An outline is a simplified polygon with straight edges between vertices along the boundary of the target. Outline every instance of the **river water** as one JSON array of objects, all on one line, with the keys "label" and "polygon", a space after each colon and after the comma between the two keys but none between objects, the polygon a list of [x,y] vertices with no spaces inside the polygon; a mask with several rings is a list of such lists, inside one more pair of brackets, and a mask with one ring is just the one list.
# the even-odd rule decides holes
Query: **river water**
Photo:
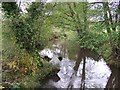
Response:
[{"label": "river water", "polygon": [[[46,79],[42,88],[57,88],[55,89],[64,88],[68,89],[79,88],[83,89],[94,88],[102,88],[100,89],[107,88],[119,88],[120,90],[120,77],[119,79],[120,72],[118,69],[111,67],[110,67],[106,64],[105,60],[95,53],[94,52],[87,49],[79,49],[76,55],[76,59],[70,59],[68,54],[67,49],[61,50],[60,46],[58,45],[52,45],[56,48],[48,49],[44,49],[44,50],[40,52],[41,57],[42,57],[46,56],[50,58],[50,60],[49,62],[54,65],[59,69],[57,73],[54,74],[54,76],[52,76]],[[59,59],[59,57],[62,57],[62,59]]]}]

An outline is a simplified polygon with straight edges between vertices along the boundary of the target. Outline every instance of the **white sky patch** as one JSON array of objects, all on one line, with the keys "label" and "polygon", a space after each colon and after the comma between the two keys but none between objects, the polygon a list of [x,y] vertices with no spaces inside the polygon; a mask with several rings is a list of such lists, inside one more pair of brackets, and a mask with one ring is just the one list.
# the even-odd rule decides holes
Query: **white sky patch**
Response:
[{"label": "white sky patch", "polygon": [[18,7],[20,3],[20,7],[23,13],[27,13],[26,7],[27,9],[31,3],[31,2],[35,2],[35,0],[16,0],[18,5]]},{"label": "white sky patch", "polygon": [[49,3],[53,1],[54,0],[48,0],[45,2]]}]

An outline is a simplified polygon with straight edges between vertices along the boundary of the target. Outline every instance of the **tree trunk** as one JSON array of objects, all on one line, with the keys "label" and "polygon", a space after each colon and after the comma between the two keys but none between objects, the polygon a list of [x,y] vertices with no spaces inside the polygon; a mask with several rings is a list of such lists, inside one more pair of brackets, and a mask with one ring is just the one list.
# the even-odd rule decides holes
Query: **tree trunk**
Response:
[{"label": "tree trunk", "polygon": [[119,0],[118,11],[118,25],[119,35],[118,40],[118,44],[117,53],[116,51],[118,59],[120,59],[120,2]]},{"label": "tree trunk", "polygon": [[109,21],[110,19],[111,22],[111,24],[113,24],[112,21],[112,16],[109,17],[111,18],[109,18],[107,13],[108,11],[110,15],[111,15],[110,12],[108,4],[108,2],[103,2],[104,16],[106,29],[108,34],[109,40],[110,45],[112,49],[112,54],[111,52],[112,57],[116,57],[116,46],[115,46],[112,38],[111,37],[111,33],[110,26],[111,28]]},{"label": "tree trunk", "polygon": [[82,73],[81,86],[80,88],[83,90],[85,89],[85,68],[86,58],[84,56],[83,61],[83,66]]},{"label": "tree trunk", "polygon": [[110,34],[111,33],[110,29],[109,20],[107,13],[108,9],[108,2],[103,2],[104,15],[105,22],[106,30],[107,28],[107,33]]}]

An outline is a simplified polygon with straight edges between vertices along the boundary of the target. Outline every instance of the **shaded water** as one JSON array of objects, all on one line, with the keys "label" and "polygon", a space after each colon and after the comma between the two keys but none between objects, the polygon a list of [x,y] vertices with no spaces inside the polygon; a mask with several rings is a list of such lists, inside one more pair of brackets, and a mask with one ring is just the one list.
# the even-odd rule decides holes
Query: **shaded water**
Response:
[{"label": "shaded water", "polygon": [[[53,50],[48,49],[47,51],[48,51],[46,55],[51,58],[50,64],[51,62],[54,65],[58,66],[58,67],[60,70],[53,76],[52,76],[46,80],[44,86],[43,84],[43,88],[67,88],[65,89],[70,88],[119,88],[120,90],[119,84],[120,84],[119,80],[120,82],[119,74],[120,76],[120,71],[112,67],[107,66],[106,63],[103,58],[101,58],[95,53],[87,49],[79,49],[77,57],[77,59],[75,60],[70,60],[68,55],[66,53],[65,57],[64,55],[62,61],[59,60],[58,57],[62,51],[57,48],[56,50],[56,48]],[[46,52],[45,50],[44,52]]]}]

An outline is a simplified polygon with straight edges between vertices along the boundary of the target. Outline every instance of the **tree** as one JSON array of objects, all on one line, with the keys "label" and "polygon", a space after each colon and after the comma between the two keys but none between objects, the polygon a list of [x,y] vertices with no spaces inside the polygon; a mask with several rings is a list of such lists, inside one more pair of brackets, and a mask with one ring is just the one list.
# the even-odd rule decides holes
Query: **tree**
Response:
[{"label": "tree", "polygon": [[[34,25],[35,20],[40,19],[41,21],[42,22],[38,25],[40,25],[39,27],[43,26],[40,24],[44,21],[42,19],[38,18],[39,16],[43,17],[43,13],[42,9],[44,8],[43,5],[43,3],[33,3],[30,7],[28,11],[28,13],[29,15],[25,17],[20,14],[20,10],[16,3],[17,2],[3,2],[2,7],[5,12],[5,14],[7,17],[11,22],[12,23],[10,27],[11,27],[12,31],[13,30],[16,37],[16,43],[18,43],[20,47],[20,48],[25,49],[28,53],[32,55],[38,63],[38,65],[40,65],[41,67],[42,63],[40,61],[40,57],[38,53],[38,50],[42,49],[42,45],[40,43],[40,39],[41,41],[40,36],[41,32],[38,32],[42,29],[35,28]],[[33,12],[35,11],[33,10],[39,10],[37,11]],[[34,7],[35,5],[35,9]]]},{"label": "tree", "polygon": [[79,36],[84,32],[85,32],[88,25],[87,24],[87,17],[88,3],[86,2],[78,2],[80,3],[73,2],[69,3],[71,2],[68,2],[64,3],[56,3],[56,4],[53,10],[55,11],[51,11],[52,13],[51,17],[54,16],[55,18],[54,22],[53,20],[54,26],[66,29],[68,30],[69,29],[74,31],[78,33],[78,37]]},{"label": "tree", "polygon": [[[117,7],[115,15],[114,14],[115,18],[115,20],[113,20],[114,17],[112,17],[110,8],[109,7],[109,3],[107,2],[103,2],[104,16],[105,23],[106,29],[108,33],[110,44],[112,49],[112,53],[113,57],[118,58],[119,56],[119,51],[120,53],[119,46],[119,35],[118,37],[117,46],[114,39],[115,38],[111,38],[113,37],[112,32],[117,32],[116,30],[118,26],[119,22],[118,16],[119,14],[119,4]],[[109,18],[108,16],[109,14]],[[112,31],[111,30],[112,28]]]},{"label": "tree", "polygon": [[5,12],[6,17],[8,17],[8,18],[12,16],[15,17],[13,16],[19,15],[21,10],[20,9],[17,5],[16,2],[3,2],[2,5],[2,7]]},{"label": "tree", "polygon": [[[120,1],[119,1],[119,5],[118,5],[117,13],[119,13],[117,14],[117,18],[118,18],[118,30],[119,30],[119,38],[118,38],[118,49],[119,49],[119,52],[120,52]],[[120,54],[120,53],[119,54]]]}]

